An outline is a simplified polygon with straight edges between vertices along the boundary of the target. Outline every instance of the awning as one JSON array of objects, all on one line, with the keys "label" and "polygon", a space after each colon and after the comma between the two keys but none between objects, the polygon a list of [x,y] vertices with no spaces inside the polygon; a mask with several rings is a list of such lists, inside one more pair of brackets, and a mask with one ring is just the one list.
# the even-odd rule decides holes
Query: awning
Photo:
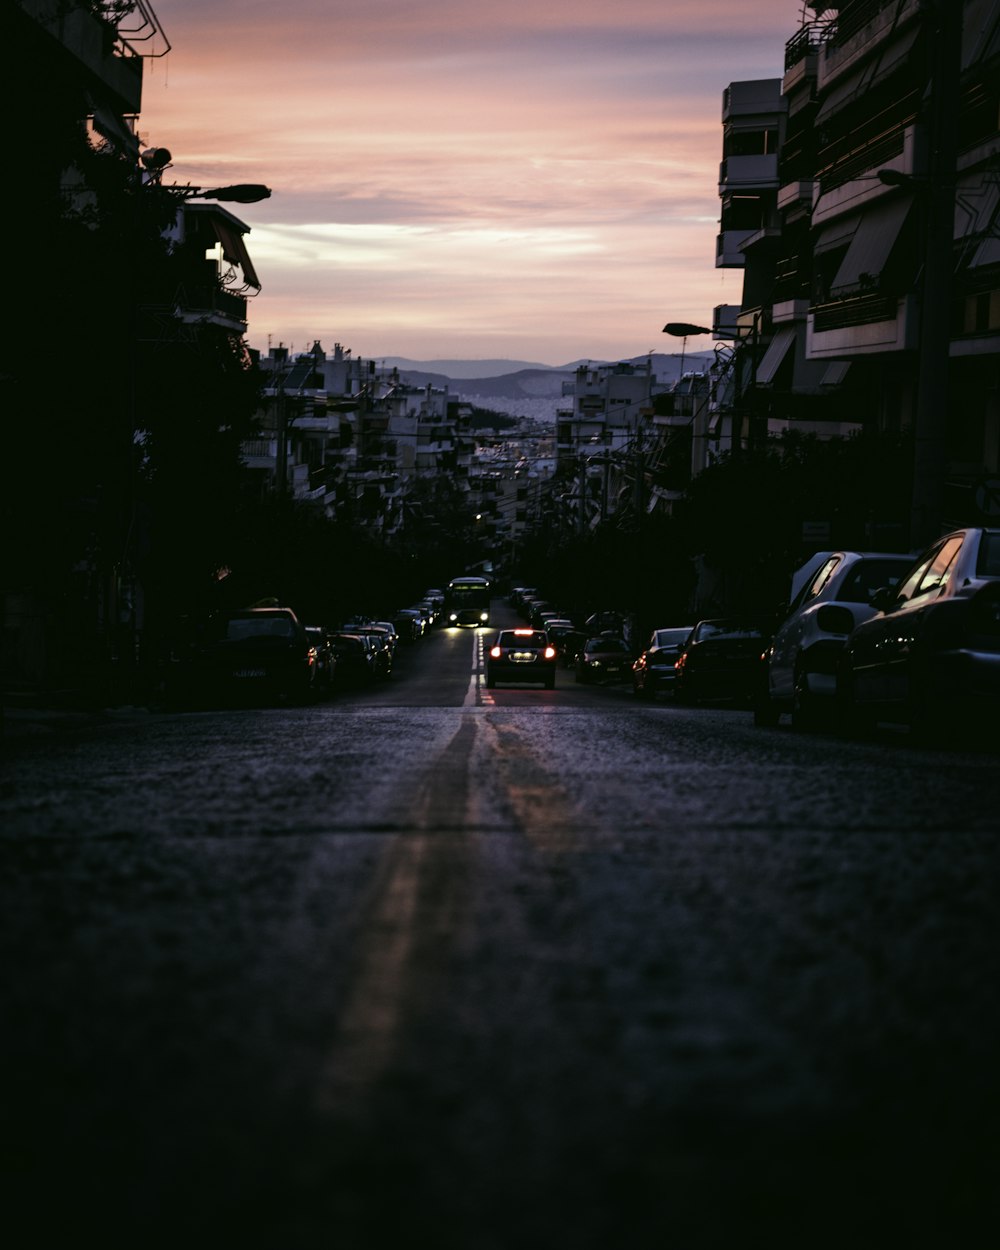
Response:
[{"label": "awning", "polygon": [[101,104],[95,104],[93,111],[93,128],[122,153],[134,159],[138,159],[139,147],[139,138],[130,128],[124,118]]},{"label": "awning", "polygon": [[1000,264],[1000,238],[991,237],[981,243],[969,263],[969,268],[991,265]]},{"label": "awning", "polygon": [[815,124],[820,125],[834,114],[895,73],[907,63],[911,56],[920,31],[919,26],[914,26],[892,42],[883,43],[878,55],[860,70],[849,76],[842,82],[833,86],[822,101],[816,115]]},{"label": "awning", "polygon": [[780,328],[768,347],[756,370],[755,380],[758,385],[768,385],[772,383],[777,372],[795,340],[795,329],[787,326]]},{"label": "awning", "polygon": [[865,212],[831,285],[831,291],[874,284],[885,267],[911,206],[912,199],[908,197],[893,197],[880,202]]},{"label": "awning", "polygon": [[217,204],[185,204],[183,211],[188,214],[197,214],[206,224],[207,229],[213,234],[221,246],[223,257],[231,264],[238,265],[242,272],[246,284],[260,290],[261,286],[246,248],[243,237],[250,229],[231,213]]},{"label": "awning", "polygon": [[849,214],[836,220],[818,232],[813,247],[813,254],[818,255],[848,245],[852,240],[856,232],[861,219],[860,214]]},{"label": "awning", "polygon": [[836,386],[842,384],[846,377],[852,362],[848,361],[834,361],[829,364],[821,380],[820,385],[826,387]]},{"label": "awning", "polygon": [[246,249],[242,233],[229,222],[213,215],[212,225],[221,245],[224,258],[240,267],[247,283],[259,290],[261,285],[258,279]]}]

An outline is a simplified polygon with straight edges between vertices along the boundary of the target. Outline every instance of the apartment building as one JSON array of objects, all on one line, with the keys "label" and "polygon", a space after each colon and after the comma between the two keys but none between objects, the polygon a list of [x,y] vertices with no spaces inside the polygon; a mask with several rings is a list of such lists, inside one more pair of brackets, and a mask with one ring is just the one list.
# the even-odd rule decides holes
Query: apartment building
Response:
[{"label": "apartment building", "polygon": [[724,156],[720,186],[723,217],[715,264],[743,268],[745,281],[727,387],[713,398],[709,433],[726,440],[726,404],[736,412],[727,434],[741,446],[786,429],[838,436],[863,427],[915,433],[919,448],[916,476],[939,477],[922,526],[914,511],[914,528],[975,521],[983,486],[1000,472],[1000,223],[1000,2],[994,0],[847,0],[806,6],[812,15],[787,42],[781,80],[730,84],[723,101]]}]

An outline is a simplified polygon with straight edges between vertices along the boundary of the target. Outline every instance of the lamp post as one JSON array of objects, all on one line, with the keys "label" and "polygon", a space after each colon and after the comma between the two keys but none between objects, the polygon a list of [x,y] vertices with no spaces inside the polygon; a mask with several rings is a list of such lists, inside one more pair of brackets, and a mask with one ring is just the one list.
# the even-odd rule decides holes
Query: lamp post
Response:
[{"label": "lamp post", "polygon": [[683,370],[687,338],[691,336],[710,335],[714,333],[713,329],[690,323],[678,322],[669,322],[663,328],[663,333],[676,337],[682,337],[682,348],[680,366],[680,376],[683,377]]}]

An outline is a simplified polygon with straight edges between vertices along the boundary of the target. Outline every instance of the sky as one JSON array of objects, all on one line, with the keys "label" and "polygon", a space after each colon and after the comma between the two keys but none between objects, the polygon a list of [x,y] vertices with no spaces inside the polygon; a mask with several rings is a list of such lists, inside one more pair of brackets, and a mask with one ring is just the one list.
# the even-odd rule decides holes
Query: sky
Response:
[{"label": "sky", "polygon": [[[398,356],[421,360],[501,358],[559,365],[580,359],[617,360],[680,346],[661,330],[668,320],[710,325],[715,305],[740,302],[741,273],[715,268],[722,92],[730,81],[781,77],[785,43],[802,24],[802,0],[506,0],[504,4],[427,0],[152,0],[171,51],[146,63],[139,133],[144,146],[166,147],[174,159],[163,181],[209,188],[239,182],[266,183],[273,196],[255,205],[228,205],[251,229],[245,240],[263,289],[249,304],[248,342],[263,352],[282,343],[294,352],[339,343],[365,359]],[[709,337],[688,342],[688,350],[711,346]]]}]

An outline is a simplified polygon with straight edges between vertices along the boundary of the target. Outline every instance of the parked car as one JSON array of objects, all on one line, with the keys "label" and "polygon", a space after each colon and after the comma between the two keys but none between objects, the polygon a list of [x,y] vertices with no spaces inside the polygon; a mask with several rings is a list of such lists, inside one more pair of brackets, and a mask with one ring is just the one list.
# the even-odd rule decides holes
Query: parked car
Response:
[{"label": "parked car", "polygon": [[393,622],[384,620],[373,620],[369,628],[378,630],[384,634],[390,648],[394,655],[399,642],[399,637],[398,632]]},{"label": "parked car", "polygon": [[393,623],[403,643],[412,643],[422,639],[427,629],[424,614],[414,608],[403,608],[396,611],[393,615]]},{"label": "parked car", "polygon": [[337,657],[336,684],[337,688],[357,688],[373,685],[382,675],[381,669],[385,662],[378,659],[379,651],[375,643],[365,635],[336,632],[330,635],[330,643]]},{"label": "parked car", "polygon": [[694,628],[689,626],[654,629],[644,649],[632,664],[632,692],[639,697],[655,698],[658,693],[673,692],[676,671],[675,666],[684,645]]},{"label": "parked car", "polygon": [[590,636],[609,633],[624,637],[625,633],[626,619],[622,613],[610,610],[601,610],[588,617],[584,622],[584,630],[589,631]]},{"label": "parked car", "polygon": [[995,727],[1000,688],[1000,528],[962,528],[939,539],[914,560],[896,585],[881,590],[874,596],[876,614],[856,627],[847,639],[837,672],[837,703],[848,728],[862,728],[880,720],[907,724],[918,732],[943,732],[967,723],[980,728]]},{"label": "parked car", "polygon": [[293,610],[285,606],[221,612],[209,618],[192,659],[194,685],[201,697],[258,701],[296,701],[308,699],[314,692],[317,657],[312,641]]},{"label": "parked car", "polygon": [[820,726],[831,718],[835,701],[837,667],[848,635],[856,626],[876,613],[870,601],[881,587],[896,585],[913,561],[910,556],[891,553],[839,551],[828,554],[800,590],[762,657],[754,703],[754,723],[760,726],[775,726],[783,713],[790,713],[794,727],[809,729]]},{"label": "parked car", "polygon": [[761,656],[768,642],[763,626],[755,620],[740,618],[717,618],[698,621],[685,643],[676,663],[674,691],[676,700],[694,704],[707,700],[750,703],[755,683],[759,673]]},{"label": "parked car", "polygon": [[335,684],[336,654],[332,647],[326,630],[318,626],[306,626],[305,630],[315,657],[311,670],[310,692],[317,698],[328,698],[332,692]]},{"label": "parked car", "polygon": [[575,668],[575,680],[582,683],[598,683],[621,682],[627,680],[631,671],[631,652],[623,638],[612,635],[604,634],[587,639],[577,656]]},{"label": "parked car", "polygon": [[557,653],[557,662],[564,668],[575,667],[577,656],[587,639],[587,635],[579,630],[570,621],[549,621],[545,627],[545,631],[551,643],[555,646]]},{"label": "parked car", "polygon": [[500,681],[519,683],[542,683],[548,689],[554,688],[556,673],[556,650],[544,631],[527,628],[500,630],[486,655],[486,686],[492,688]]}]

